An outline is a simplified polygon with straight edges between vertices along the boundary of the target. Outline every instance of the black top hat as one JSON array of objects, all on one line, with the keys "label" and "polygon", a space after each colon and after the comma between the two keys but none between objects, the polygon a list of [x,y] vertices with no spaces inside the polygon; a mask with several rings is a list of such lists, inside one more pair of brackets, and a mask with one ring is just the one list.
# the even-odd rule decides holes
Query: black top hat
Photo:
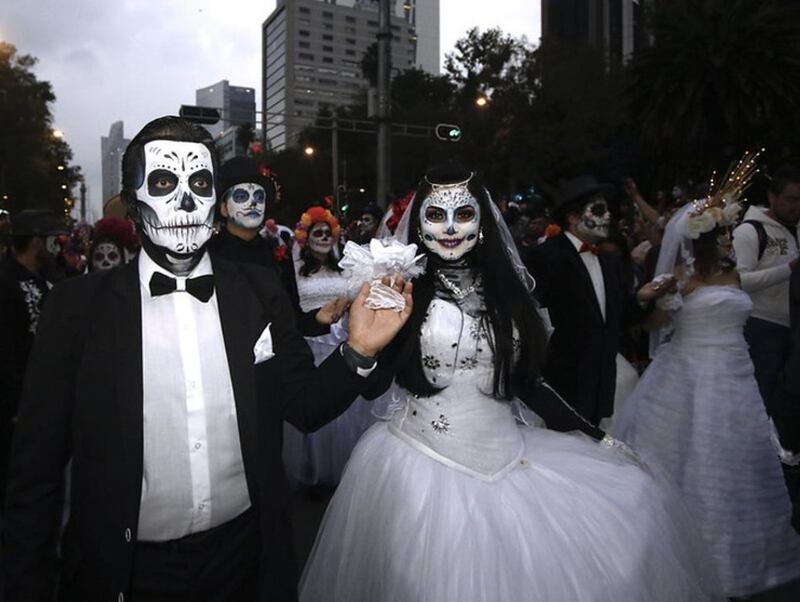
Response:
[{"label": "black top hat", "polygon": [[57,212],[45,210],[23,210],[12,217],[11,224],[11,231],[13,236],[50,236],[55,235],[68,234],[69,230],[65,222],[64,216]]},{"label": "black top hat", "polygon": [[377,220],[381,220],[384,215],[384,211],[374,203],[369,203],[361,210],[361,215],[367,214],[371,215],[377,219]]},{"label": "black top hat", "polygon": [[274,180],[267,175],[263,175],[259,163],[253,159],[248,157],[235,157],[221,165],[219,181],[220,186],[218,198],[221,199],[225,192],[235,185],[245,183],[251,183],[260,185],[265,189],[267,203],[274,201],[276,194],[276,188]]},{"label": "black top hat", "polygon": [[592,175],[581,175],[563,184],[555,193],[555,201],[554,212],[558,214],[563,214],[573,208],[588,197],[597,193],[601,193],[607,197],[613,194],[615,190],[614,185],[603,183],[599,183]]}]

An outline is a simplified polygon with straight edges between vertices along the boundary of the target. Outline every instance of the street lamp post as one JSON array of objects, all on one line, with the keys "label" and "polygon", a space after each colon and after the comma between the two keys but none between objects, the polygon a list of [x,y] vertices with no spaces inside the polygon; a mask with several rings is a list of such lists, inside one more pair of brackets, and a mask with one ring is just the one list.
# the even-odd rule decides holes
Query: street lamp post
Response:
[{"label": "street lamp post", "polygon": [[390,98],[390,45],[392,37],[390,25],[390,0],[379,0],[378,62],[378,96],[376,120],[377,124],[377,130],[376,201],[379,207],[385,208],[389,191],[390,173],[390,149],[391,131]]}]

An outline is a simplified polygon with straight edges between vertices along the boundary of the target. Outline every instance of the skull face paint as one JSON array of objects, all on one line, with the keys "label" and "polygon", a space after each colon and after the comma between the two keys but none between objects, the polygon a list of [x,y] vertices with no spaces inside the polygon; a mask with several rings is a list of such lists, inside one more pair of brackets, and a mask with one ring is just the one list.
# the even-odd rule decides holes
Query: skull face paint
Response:
[{"label": "skull face paint", "polygon": [[122,255],[117,245],[111,242],[102,242],[97,245],[91,258],[93,270],[95,271],[108,270],[118,266],[122,263]]},{"label": "skull face paint", "polygon": [[607,238],[611,221],[611,215],[609,211],[607,202],[602,195],[595,195],[584,205],[577,228],[579,232],[591,242],[595,242]]},{"label": "skull face paint", "polygon": [[325,222],[319,222],[314,224],[309,232],[308,240],[308,244],[311,251],[317,254],[326,255],[330,252],[333,246],[333,236],[330,226]]},{"label": "skull face paint", "polygon": [[213,178],[213,162],[208,148],[201,143],[157,140],[144,144],[145,164],[145,177],[141,186],[136,190],[143,234],[156,246],[178,256],[190,256],[198,252],[211,237],[215,202]]},{"label": "skull face paint", "polygon": [[266,205],[266,191],[262,186],[252,183],[242,183],[232,186],[225,194],[225,199],[228,216],[228,220],[243,228],[250,229],[256,229],[260,228],[264,220]]},{"label": "skull face paint", "polygon": [[436,188],[422,203],[419,216],[421,236],[424,245],[432,252],[447,261],[458,260],[474,248],[478,241],[480,229],[480,205],[465,186]]}]

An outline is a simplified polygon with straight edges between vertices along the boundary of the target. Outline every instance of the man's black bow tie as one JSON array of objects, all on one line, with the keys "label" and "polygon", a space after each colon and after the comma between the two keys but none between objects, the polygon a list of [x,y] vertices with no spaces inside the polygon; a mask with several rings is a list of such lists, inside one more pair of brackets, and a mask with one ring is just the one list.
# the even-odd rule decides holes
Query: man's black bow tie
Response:
[{"label": "man's black bow tie", "polygon": [[[213,275],[205,275],[194,278],[189,278],[185,280],[186,287],[186,291],[202,302],[206,302],[212,297],[214,286]],[[177,280],[158,272],[154,272],[149,283],[150,291],[152,296],[158,296],[172,293],[177,290]]]}]

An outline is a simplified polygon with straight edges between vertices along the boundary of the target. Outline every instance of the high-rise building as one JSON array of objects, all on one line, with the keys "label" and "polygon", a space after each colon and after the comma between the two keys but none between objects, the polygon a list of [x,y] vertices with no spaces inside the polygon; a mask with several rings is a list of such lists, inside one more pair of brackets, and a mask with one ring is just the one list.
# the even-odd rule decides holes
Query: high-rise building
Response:
[{"label": "high-rise building", "polygon": [[121,191],[121,166],[122,156],[130,141],[124,137],[124,129],[123,120],[112,123],[107,137],[101,137],[102,194],[104,203]]},{"label": "high-rise building", "polygon": [[256,121],[255,112],[255,90],[251,88],[230,85],[228,80],[223,80],[210,86],[196,90],[196,105],[220,109],[221,119],[219,123],[205,126],[212,135],[216,137],[223,133],[228,128],[247,124],[254,125]]},{"label": "high-rise building", "polygon": [[[300,130],[311,123],[320,109],[349,105],[364,100],[368,83],[363,77],[361,63],[364,53],[376,40],[378,28],[378,2],[373,0],[278,0],[276,8],[262,25],[262,109],[267,143],[276,151],[294,143]],[[390,21],[392,33],[391,52],[392,70],[397,71],[416,66],[434,73],[439,72],[439,19],[438,0],[394,0]]]},{"label": "high-rise building", "polygon": [[554,39],[569,45],[586,45],[604,49],[609,67],[618,67],[625,64],[642,44],[648,43],[647,36],[643,35],[644,25],[644,12],[652,0],[541,0],[542,40]]}]

